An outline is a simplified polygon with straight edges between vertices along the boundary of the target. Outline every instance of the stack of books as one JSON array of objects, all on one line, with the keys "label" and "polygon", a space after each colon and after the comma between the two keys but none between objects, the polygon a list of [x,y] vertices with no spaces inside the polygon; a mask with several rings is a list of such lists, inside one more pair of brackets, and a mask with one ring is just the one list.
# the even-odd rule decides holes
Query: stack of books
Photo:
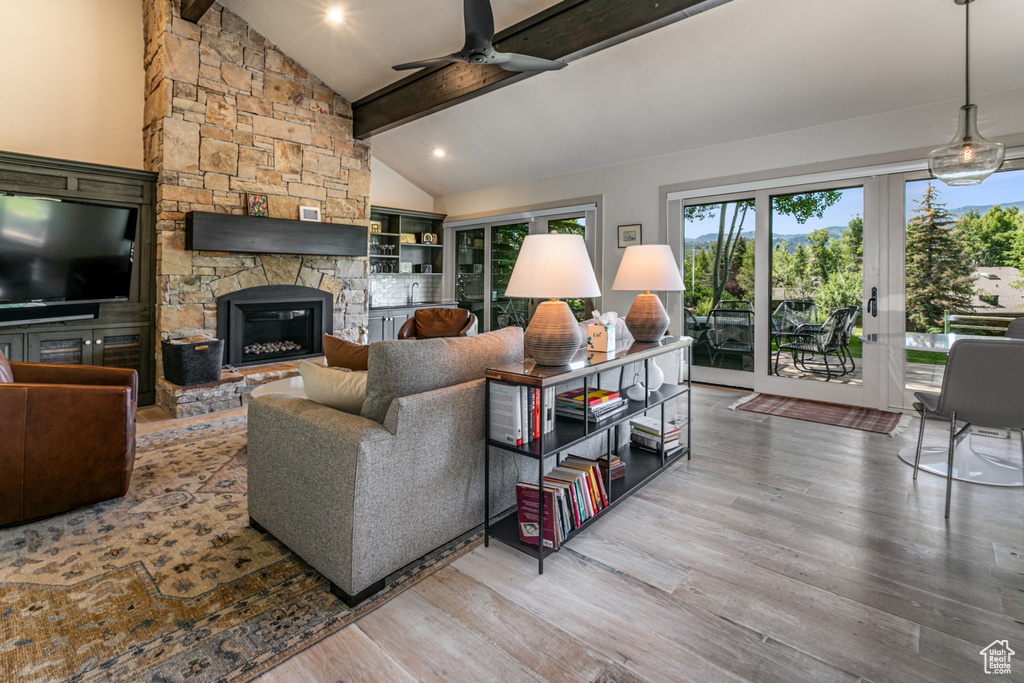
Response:
[{"label": "stack of books", "polygon": [[[554,388],[541,389],[517,385],[511,385],[498,382],[490,382],[490,438],[510,445],[519,446],[535,439],[542,433],[548,433],[554,429]],[[542,415],[541,408],[541,391],[545,392],[543,397],[544,410]]]},{"label": "stack of books", "polygon": [[679,438],[681,427],[680,423],[670,422],[663,424],[661,420],[647,416],[639,416],[630,420],[631,432],[631,444],[635,447],[660,453],[662,445],[662,436],[664,436],[664,448],[667,453],[679,447]]},{"label": "stack of books", "polygon": [[[597,466],[593,461],[569,455],[558,465],[545,475],[543,480],[544,502],[544,547],[557,550],[568,535],[609,505],[607,492]],[[516,484],[517,509],[521,542],[537,545],[539,540],[539,509],[537,485],[521,482]]]},{"label": "stack of books", "polygon": [[610,479],[606,476],[609,465],[608,460],[604,455],[596,455],[591,457],[581,456],[570,456],[581,458],[598,465],[600,469],[601,475],[610,481],[624,477],[626,469],[624,461],[623,463],[618,455],[612,454],[610,459],[611,473]]},{"label": "stack of books", "polygon": [[555,415],[581,419],[586,419],[591,422],[596,422],[623,411],[627,408],[626,399],[615,391],[599,389],[590,389],[585,398],[583,388],[557,394],[555,398]]}]

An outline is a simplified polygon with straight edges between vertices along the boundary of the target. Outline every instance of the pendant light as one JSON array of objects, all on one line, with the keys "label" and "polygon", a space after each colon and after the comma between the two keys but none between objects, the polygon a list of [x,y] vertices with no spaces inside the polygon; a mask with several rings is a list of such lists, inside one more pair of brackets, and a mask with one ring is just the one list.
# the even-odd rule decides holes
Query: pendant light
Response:
[{"label": "pendant light", "polygon": [[958,5],[965,5],[966,24],[965,37],[965,104],[960,110],[956,135],[949,145],[932,151],[929,155],[929,167],[934,177],[952,186],[965,186],[979,184],[1001,166],[1005,155],[1005,145],[987,140],[980,135],[977,126],[977,106],[970,103],[969,36],[969,5],[974,0],[953,0]]}]

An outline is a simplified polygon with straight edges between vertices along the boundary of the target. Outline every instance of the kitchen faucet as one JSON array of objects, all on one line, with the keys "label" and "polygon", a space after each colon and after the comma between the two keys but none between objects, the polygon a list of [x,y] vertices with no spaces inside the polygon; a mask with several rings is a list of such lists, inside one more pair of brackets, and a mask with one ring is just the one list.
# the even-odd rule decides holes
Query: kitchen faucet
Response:
[{"label": "kitchen faucet", "polygon": [[415,297],[416,289],[420,284],[417,282],[413,282],[411,287],[409,299],[409,304],[416,304]]}]

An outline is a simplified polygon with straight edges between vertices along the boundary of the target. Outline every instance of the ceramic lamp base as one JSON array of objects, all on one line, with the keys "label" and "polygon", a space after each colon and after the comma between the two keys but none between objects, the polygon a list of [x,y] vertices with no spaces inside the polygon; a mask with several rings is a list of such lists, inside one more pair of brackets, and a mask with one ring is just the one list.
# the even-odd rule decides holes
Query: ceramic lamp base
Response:
[{"label": "ceramic lamp base", "polygon": [[670,319],[659,297],[653,294],[640,294],[635,299],[625,319],[626,326],[635,340],[642,342],[659,342],[669,327]]},{"label": "ceramic lamp base", "polygon": [[538,306],[524,335],[524,343],[528,353],[539,366],[563,366],[568,364],[580,349],[583,338],[579,325],[565,301],[544,301]]}]

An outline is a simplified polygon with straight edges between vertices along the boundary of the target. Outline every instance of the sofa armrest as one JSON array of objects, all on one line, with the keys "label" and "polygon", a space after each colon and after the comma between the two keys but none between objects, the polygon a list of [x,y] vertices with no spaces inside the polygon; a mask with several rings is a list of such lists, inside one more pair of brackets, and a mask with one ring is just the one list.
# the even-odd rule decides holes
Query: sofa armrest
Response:
[{"label": "sofa armrest", "polygon": [[131,389],[132,400],[137,401],[138,393],[138,374],[134,369],[113,368],[98,366],[33,363],[11,362],[11,366],[14,378],[14,382],[28,384],[104,385],[127,387]]},{"label": "sofa armrest", "polygon": [[281,394],[270,394],[254,398],[248,407],[248,508],[250,517],[336,584],[355,594],[351,589],[353,518],[357,471],[366,460],[387,458],[394,449],[395,437],[379,424],[357,415],[348,414],[309,400]]}]

